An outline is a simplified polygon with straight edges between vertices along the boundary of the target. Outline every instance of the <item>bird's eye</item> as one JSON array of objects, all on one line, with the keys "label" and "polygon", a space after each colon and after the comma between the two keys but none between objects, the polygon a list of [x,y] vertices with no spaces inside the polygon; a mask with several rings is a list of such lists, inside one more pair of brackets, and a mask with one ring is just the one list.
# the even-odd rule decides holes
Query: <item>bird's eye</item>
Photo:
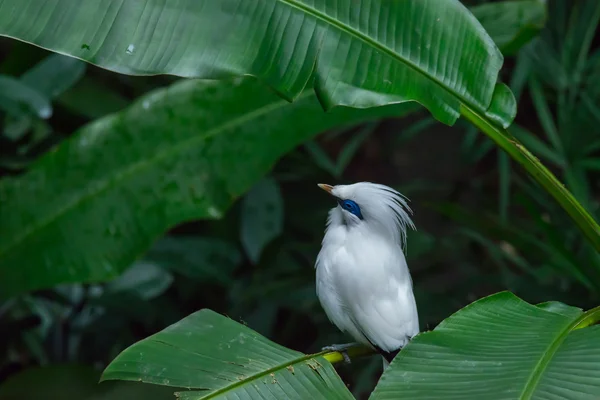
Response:
[{"label": "bird's eye", "polygon": [[351,200],[341,200],[339,202],[343,209],[344,209],[355,215],[362,220],[363,218],[360,208],[357,203]]}]

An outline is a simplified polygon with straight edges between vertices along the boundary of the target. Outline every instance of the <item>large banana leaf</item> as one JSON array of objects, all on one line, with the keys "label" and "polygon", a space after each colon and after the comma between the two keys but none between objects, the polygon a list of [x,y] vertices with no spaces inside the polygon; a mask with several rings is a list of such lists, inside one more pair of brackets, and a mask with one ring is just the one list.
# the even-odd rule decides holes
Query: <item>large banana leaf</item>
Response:
[{"label": "large banana leaf", "polygon": [[525,44],[538,34],[545,25],[547,18],[546,0],[524,0],[516,1],[512,1],[494,2],[486,3],[473,7],[470,10],[483,26],[487,32],[505,55],[513,55]]},{"label": "large banana leaf", "polygon": [[[594,399],[600,396],[600,327],[594,324],[600,320],[600,307],[586,312],[558,302],[549,302],[534,306],[506,291],[480,300],[464,308],[444,321],[433,331],[419,334],[403,349],[386,370],[372,395],[373,399],[549,399]],[[105,370],[103,379],[139,380],[143,382],[191,388],[177,395],[186,399],[228,398],[347,398],[349,394],[327,361],[338,362],[343,360],[339,353],[306,355],[278,346],[244,326],[209,310],[202,310],[123,351]],[[357,349],[357,354],[364,354],[365,350]]]},{"label": "large banana leaf", "polygon": [[531,305],[506,291],[480,300],[466,307],[444,321],[432,331],[419,334],[400,352],[383,375],[372,396],[373,400],[400,399],[458,399],[462,400],[525,399],[596,399],[600,397],[600,325],[590,326],[600,321],[600,307],[584,312],[580,309],[555,302],[544,303],[537,306]]},{"label": "large banana leaf", "polygon": [[600,226],[551,173],[513,137],[504,130],[514,118],[515,101],[509,89],[495,86],[503,59],[500,51],[474,16],[457,0],[328,0],[181,0],[174,2],[151,0],[128,2],[121,0],[82,1],[78,0],[5,0],[0,3],[0,35],[12,37],[85,60],[111,70],[129,74],[173,74],[188,77],[219,78],[234,75],[255,75],[270,85],[286,99],[296,99],[307,85],[312,85],[325,109],[341,104],[361,108],[413,100],[423,104],[440,121],[452,125],[461,113],[479,128],[527,170],[565,209],[596,248],[600,251]]},{"label": "large banana leaf", "polygon": [[178,392],[176,397],[187,400],[207,399],[354,399],[328,361],[319,355],[308,355],[288,349],[270,341],[244,325],[208,310],[201,310],[158,333],[133,345],[121,353],[104,371],[102,380],[124,380],[141,381],[154,384],[188,388],[191,390]]},{"label": "large banana leaf", "polygon": [[254,80],[249,78],[243,81],[206,82],[187,80],[149,94],[124,111],[98,120],[86,126],[52,152],[39,159],[24,176],[0,180],[0,295],[5,296],[61,283],[101,281],[116,277],[172,225],[191,219],[220,217],[235,199],[257,182],[284,153],[324,130],[387,116],[399,116],[417,108],[411,103],[361,110],[340,108],[324,114],[313,91],[307,91],[291,104],[265,89]]},{"label": "large banana leaf", "polygon": [[139,75],[166,73],[187,77],[216,78],[248,74],[259,77],[288,99],[296,99],[307,85],[313,85],[323,105],[327,108],[337,105],[364,107],[415,100],[424,105],[442,122],[452,125],[459,116],[461,103],[483,114],[489,107],[499,71],[503,62],[502,54],[474,16],[457,0],[405,0],[399,1],[363,0],[359,3],[353,0],[181,0],[172,3],[161,0],[124,1],[120,0],[52,0],[5,0],[0,3],[0,34],[24,40],[52,50],[79,58],[120,73]]}]

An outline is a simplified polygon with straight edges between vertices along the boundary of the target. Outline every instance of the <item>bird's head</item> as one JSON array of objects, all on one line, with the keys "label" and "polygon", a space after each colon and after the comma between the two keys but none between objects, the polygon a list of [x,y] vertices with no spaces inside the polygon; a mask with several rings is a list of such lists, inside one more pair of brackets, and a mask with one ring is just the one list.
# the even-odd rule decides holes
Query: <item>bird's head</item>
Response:
[{"label": "bird's head", "polygon": [[319,187],[327,192],[337,200],[338,206],[331,210],[330,217],[328,223],[335,223],[344,224],[350,227],[366,227],[384,235],[388,235],[392,238],[405,244],[407,227],[415,229],[409,214],[413,211],[407,206],[407,199],[397,191],[387,186],[368,182],[359,182],[348,185],[339,185],[333,186],[325,184],[318,184]]}]

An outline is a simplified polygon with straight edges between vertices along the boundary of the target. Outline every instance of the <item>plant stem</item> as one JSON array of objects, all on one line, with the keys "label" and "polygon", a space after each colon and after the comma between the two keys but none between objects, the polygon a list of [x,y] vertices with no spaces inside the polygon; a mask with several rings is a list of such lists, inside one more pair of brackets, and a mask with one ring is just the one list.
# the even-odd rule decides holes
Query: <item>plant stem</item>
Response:
[{"label": "plant stem", "polygon": [[[364,356],[376,354],[374,350],[362,345],[357,346],[349,347],[346,352],[351,359]],[[343,355],[339,352],[324,352],[323,357],[332,364],[341,362],[345,361]]]},{"label": "plant stem", "polygon": [[600,226],[557,178],[533,155],[514,137],[506,130],[498,127],[492,124],[484,117],[464,104],[461,107],[461,114],[484,133],[511,156],[516,161],[524,167],[529,173],[547,192],[551,194],[575,222],[597,251],[600,251]]},{"label": "plant stem", "polygon": [[[600,306],[593,309],[586,311],[578,320],[574,325],[571,330],[581,329],[596,324],[600,322]],[[347,352],[348,356],[352,359],[365,356],[373,355],[377,354],[374,350],[366,346],[359,345],[348,348]],[[324,351],[311,355],[315,357],[321,355],[328,361],[333,364],[343,362],[345,357],[339,352],[332,352]]]},{"label": "plant stem", "polygon": [[600,322],[600,305],[584,313],[572,330],[579,329],[591,326],[596,324]]}]

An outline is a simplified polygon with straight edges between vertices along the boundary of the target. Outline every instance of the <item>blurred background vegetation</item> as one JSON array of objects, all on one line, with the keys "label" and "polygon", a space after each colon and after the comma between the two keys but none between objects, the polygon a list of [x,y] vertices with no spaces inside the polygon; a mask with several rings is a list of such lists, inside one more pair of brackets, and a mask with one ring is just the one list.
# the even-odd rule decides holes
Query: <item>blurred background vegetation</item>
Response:
[{"label": "blurred background vegetation", "polygon": [[[234,204],[220,220],[188,222],[172,229],[120,277],[107,283],[65,285],[4,299],[0,303],[0,399],[48,398],[49,391],[63,391],[61,398],[171,398],[172,389],[125,383],[95,385],[101,370],[125,347],[204,307],[237,319],[279,344],[304,352],[315,352],[325,345],[347,341],[329,322],[314,296],[314,262],[322,239],[327,211],[335,205],[315,185],[371,181],[395,187],[410,199],[418,232],[409,232],[408,253],[422,329],[431,329],[456,310],[482,296],[508,289],[530,303],[557,300],[587,309],[598,304],[600,291],[600,258],[560,207],[486,138],[461,120],[451,129],[435,121],[424,109],[404,117],[385,119],[322,134],[283,156],[268,176]],[[518,114],[511,131],[560,178],[598,221],[600,127],[600,49],[596,29],[600,16],[599,2],[550,0],[545,25],[527,25],[522,38],[503,48],[506,58],[501,79],[509,84],[518,100]],[[120,75],[4,37],[0,42],[0,177],[17,176],[88,122],[124,109],[143,94],[179,80],[169,76],[139,77]],[[370,357],[337,368],[357,396],[369,393],[381,372],[380,358]],[[499,20],[485,27],[495,39],[517,20]],[[470,6],[489,2],[471,1]]]}]

